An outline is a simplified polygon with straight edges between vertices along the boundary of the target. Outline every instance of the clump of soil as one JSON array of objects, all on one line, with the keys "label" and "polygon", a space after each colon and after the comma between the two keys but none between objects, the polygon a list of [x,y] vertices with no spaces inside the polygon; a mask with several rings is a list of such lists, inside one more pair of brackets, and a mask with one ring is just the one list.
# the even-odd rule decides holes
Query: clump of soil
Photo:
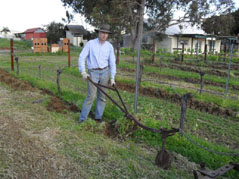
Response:
[{"label": "clump of soil", "polygon": [[54,111],[60,113],[66,113],[66,111],[76,112],[80,112],[79,111],[78,107],[73,104],[68,103],[56,97],[51,97],[51,99],[47,106],[47,110],[52,111]]},{"label": "clump of soil", "polygon": [[47,110],[52,111],[54,111],[60,113],[66,113],[66,111],[74,112],[78,112],[80,111],[76,105],[72,103],[67,102],[60,98],[50,91],[46,89],[41,89],[41,93],[43,94],[47,94],[47,95],[51,96],[51,99],[47,106]]}]

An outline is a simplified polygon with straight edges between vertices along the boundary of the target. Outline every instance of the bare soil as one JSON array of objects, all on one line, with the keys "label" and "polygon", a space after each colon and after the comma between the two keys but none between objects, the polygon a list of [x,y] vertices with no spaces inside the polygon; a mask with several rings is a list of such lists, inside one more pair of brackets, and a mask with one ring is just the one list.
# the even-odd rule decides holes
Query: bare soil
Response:
[{"label": "bare soil", "polygon": [[[233,111],[229,109],[224,109],[216,105],[211,103],[207,103],[199,101],[196,100],[192,98],[193,99],[188,100],[188,107],[194,109],[204,112],[206,112],[215,115],[222,116],[226,116],[235,117],[236,113]],[[176,103],[181,104],[181,96],[179,96],[176,94],[170,94],[165,91],[160,89],[150,88],[151,87],[146,88],[140,87],[139,89],[140,93],[144,95],[158,98],[162,99],[169,100]],[[118,82],[117,81],[117,86],[121,89],[134,93],[135,89],[135,87],[134,85]]]},{"label": "bare soil", "polygon": [[[50,111],[55,111],[61,113],[66,113],[66,111],[74,112],[78,112],[80,111],[77,106],[72,103],[67,102],[62,100],[62,99],[46,89],[41,89],[41,93],[44,94],[48,94],[46,95],[52,96],[51,99],[51,100],[48,104],[47,109]],[[12,76],[12,75],[5,71],[0,69],[0,81],[5,83],[15,90],[30,91],[35,91],[39,89],[33,87],[30,83],[23,81]]]}]

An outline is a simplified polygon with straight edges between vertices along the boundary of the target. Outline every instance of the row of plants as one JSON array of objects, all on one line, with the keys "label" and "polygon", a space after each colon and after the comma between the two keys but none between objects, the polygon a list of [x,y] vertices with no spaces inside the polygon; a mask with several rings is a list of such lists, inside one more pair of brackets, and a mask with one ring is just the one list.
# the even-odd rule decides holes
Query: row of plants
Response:
[{"label": "row of plants", "polygon": [[[139,113],[135,116],[141,120],[141,122],[151,127],[157,128],[164,127],[178,126],[180,107],[174,104],[160,100],[146,97],[140,97],[139,102]],[[178,135],[167,139],[167,149],[174,151],[181,154],[198,163],[204,161],[211,168],[217,168],[231,161],[237,161],[237,159],[227,156],[220,156],[206,152],[192,144],[185,139]],[[57,90],[55,80],[48,80],[56,75],[57,66],[51,64],[59,62],[59,65],[63,64],[65,60],[61,57],[52,59],[50,56],[47,60],[34,61],[35,65],[38,63],[48,65],[51,70],[44,71],[46,76],[44,80],[34,77],[34,74],[29,73],[29,69],[31,65],[31,60],[27,59],[23,59],[21,65],[22,69],[19,77],[28,81],[38,88],[46,88],[57,94]],[[76,105],[81,106],[85,96],[84,92],[86,88],[86,82],[82,80],[77,68],[67,68],[61,78],[62,88],[62,92],[61,96],[64,100],[75,103]],[[105,111],[105,118],[107,121],[116,120],[117,122],[118,130],[122,136],[127,136],[132,125],[116,107],[109,102]],[[135,131],[131,131],[131,135],[135,141],[143,141],[153,146],[157,147],[161,145],[161,140],[159,135],[139,129]],[[195,128],[195,118],[204,116],[202,120],[206,120],[210,119],[219,125],[224,119],[189,109],[187,115],[188,116],[187,123],[188,124],[187,129]],[[191,136],[193,139],[202,144],[217,151],[231,152],[228,148],[213,144],[198,136]],[[124,99],[132,114],[133,108],[131,104],[133,104],[134,94],[122,91]],[[9,69],[10,63],[8,62],[4,64],[5,69]],[[161,120],[155,120],[156,116],[160,116]],[[82,93],[74,90],[79,88]],[[229,175],[236,176],[232,171]],[[74,62],[76,65],[77,61],[75,58]],[[116,97],[111,91],[110,94]]]},{"label": "row of plants", "polygon": [[[158,48],[155,54],[156,57],[177,57],[183,52],[179,51],[175,51],[172,53],[169,52],[165,49]],[[204,53],[203,55],[199,49],[198,55],[194,50],[195,49],[190,49],[188,50],[190,51],[186,50],[187,53],[184,54],[184,58],[189,59],[199,59],[203,60],[204,58]],[[223,53],[217,54],[208,53],[207,58],[208,61],[212,61],[215,62],[221,60],[221,61],[223,60],[224,61]],[[137,56],[137,51],[130,48],[120,48],[121,54],[127,55],[132,57],[133,56]],[[151,58],[154,53],[151,51],[145,49],[141,49],[141,57],[146,58]],[[239,57],[236,56],[236,54],[233,54],[232,61],[234,63],[239,63]],[[228,54],[227,55],[225,58],[225,62],[229,62],[230,58]]]},{"label": "row of plants", "polygon": [[[200,80],[200,75],[197,73],[184,71],[176,69],[164,68],[161,69],[161,72],[158,67],[150,66],[145,65],[143,71],[147,73],[153,72],[158,74],[161,75],[168,75],[177,77],[183,79],[187,78],[191,78]],[[217,83],[220,83],[225,84],[227,78],[225,77],[220,77],[213,75],[208,75],[206,74],[204,79],[207,80]],[[120,64],[117,66],[120,68],[130,69],[134,70],[135,68],[135,64],[127,62],[128,61],[122,60]],[[237,77],[231,77],[230,80],[230,84],[228,85],[232,85],[239,86],[239,82]]]}]

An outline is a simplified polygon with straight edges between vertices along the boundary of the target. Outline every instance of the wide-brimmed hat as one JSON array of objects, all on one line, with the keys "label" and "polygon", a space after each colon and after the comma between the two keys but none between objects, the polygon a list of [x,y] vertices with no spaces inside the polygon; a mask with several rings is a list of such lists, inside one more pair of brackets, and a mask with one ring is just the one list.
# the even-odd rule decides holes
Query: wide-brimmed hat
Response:
[{"label": "wide-brimmed hat", "polygon": [[99,28],[94,31],[98,32],[103,32],[111,34],[112,32],[110,30],[110,25],[108,24],[102,24],[102,26],[101,24]]}]

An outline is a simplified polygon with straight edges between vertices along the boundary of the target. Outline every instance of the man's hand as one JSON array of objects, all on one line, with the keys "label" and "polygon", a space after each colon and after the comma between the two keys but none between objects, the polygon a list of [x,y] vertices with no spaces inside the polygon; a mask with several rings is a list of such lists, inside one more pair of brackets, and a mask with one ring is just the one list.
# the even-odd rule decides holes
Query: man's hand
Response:
[{"label": "man's hand", "polygon": [[111,86],[115,86],[115,80],[113,79],[112,78],[110,82]]},{"label": "man's hand", "polygon": [[82,74],[83,79],[87,79],[89,76],[90,75],[85,72],[80,73]]}]

